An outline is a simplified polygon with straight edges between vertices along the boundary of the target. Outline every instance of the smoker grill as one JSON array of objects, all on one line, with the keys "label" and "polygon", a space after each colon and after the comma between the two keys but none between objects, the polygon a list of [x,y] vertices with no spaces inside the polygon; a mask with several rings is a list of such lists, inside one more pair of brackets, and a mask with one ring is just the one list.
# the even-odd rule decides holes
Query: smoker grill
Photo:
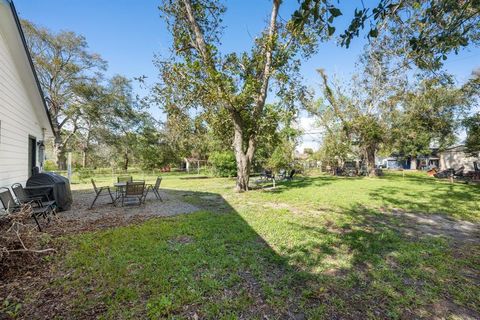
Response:
[{"label": "smoker grill", "polygon": [[32,175],[27,181],[26,186],[27,191],[31,194],[48,194],[49,200],[55,200],[59,211],[65,211],[70,209],[72,202],[72,198],[70,186],[68,179],[62,176],[52,172],[45,172]]}]

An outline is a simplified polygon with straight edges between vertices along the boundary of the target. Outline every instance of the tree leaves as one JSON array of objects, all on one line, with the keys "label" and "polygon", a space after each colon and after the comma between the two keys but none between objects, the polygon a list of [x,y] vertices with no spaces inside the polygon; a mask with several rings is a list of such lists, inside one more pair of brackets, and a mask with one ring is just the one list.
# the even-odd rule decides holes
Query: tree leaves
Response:
[{"label": "tree leaves", "polygon": [[330,7],[328,10],[332,17],[333,16],[335,18],[342,15],[342,14],[341,10],[335,7]]},{"label": "tree leaves", "polygon": [[333,35],[336,29],[335,28],[335,27],[329,25],[328,28],[328,35],[331,36]]}]

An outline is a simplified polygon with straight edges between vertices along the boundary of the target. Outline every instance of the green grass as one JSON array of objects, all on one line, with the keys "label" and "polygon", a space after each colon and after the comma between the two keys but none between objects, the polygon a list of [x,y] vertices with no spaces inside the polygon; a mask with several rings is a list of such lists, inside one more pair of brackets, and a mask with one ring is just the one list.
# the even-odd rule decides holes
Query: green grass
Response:
[{"label": "green grass", "polygon": [[[316,318],[391,318],[434,317],[436,306],[454,306],[451,316],[461,316],[465,310],[474,315],[480,314],[480,291],[478,275],[480,271],[480,249],[478,243],[452,243],[444,237],[409,237],[399,230],[407,221],[382,212],[392,208],[425,213],[443,213],[451,217],[480,221],[480,211],[477,186],[451,184],[418,174],[391,174],[377,179],[338,178],[326,176],[302,178],[281,185],[273,191],[255,190],[241,194],[232,192],[234,181],[230,179],[189,179],[180,175],[166,175],[162,185],[173,194],[179,190],[192,192],[184,199],[206,209],[193,214],[150,220],[143,224],[72,236],[62,240],[68,248],[66,255],[57,258],[57,269],[68,276],[57,279],[54,286],[70,299],[66,306],[76,316],[87,315],[89,310],[101,310],[101,316],[108,319],[161,318],[179,319],[193,317],[217,319],[298,317]],[[216,202],[218,210],[202,197],[207,194],[220,196]],[[111,184],[111,177],[99,178],[100,183]],[[88,184],[77,184],[74,189],[89,188]],[[148,180],[153,180],[154,176],[144,176]]]},{"label": "green grass", "polygon": [[[293,181],[279,184],[275,190],[265,192],[255,191],[233,197],[244,202],[274,203],[278,202],[291,204],[300,210],[347,210],[355,206],[360,205],[377,209],[399,209],[414,212],[446,214],[455,218],[473,221],[480,221],[480,204],[478,200],[480,192],[480,186],[457,183],[452,184],[445,180],[440,180],[427,176],[423,173],[410,172],[403,174],[399,172],[388,172],[385,176],[377,178],[359,178],[323,176],[311,177],[302,177]],[[180,173],[163,174],[162,187],[169,189],[188,190],[202,192],[206,191],[220,194],[232,198],[234,180],[221,178],[195,179],[196,175],[187,175]],[[116,176],[108,175],[99,175],[94,178],[98,185],[112,185],[116,180]],[[156,175],[145,173],[135,173],[133,179],[145,180],[149,183],[155,183]],[[91,189],[90,179],[72,185],[73,190]]]}]

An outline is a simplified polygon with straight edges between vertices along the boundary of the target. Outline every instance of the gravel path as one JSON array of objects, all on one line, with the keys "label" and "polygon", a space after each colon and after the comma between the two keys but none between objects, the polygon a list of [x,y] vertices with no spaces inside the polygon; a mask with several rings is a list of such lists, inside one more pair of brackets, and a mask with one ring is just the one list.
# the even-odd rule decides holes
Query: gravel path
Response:
[{"label": "gravel path", "polygon": [[52,221],[48,226],[45,231],[55,234],[64,234],[96,230],[126,225],[137,222],[141,222],[154,217],[164,217],[190,213],[201,210],[200,208],[183,200],[181,195],[177,195],[175,191],[170,192],[163,190],[160,193],[163,201],[157,200],[152,192],[148,194],[145,204],[139,205],[128,205],[121,207],[119,202],[116,206],[108,203],[111,201],[109,196],[103,196],[99,198],[95,204],[94,208],[90,210],[89,207],[95,196],[93,192],[85,191],[72,191],[73,201],[71,210],[57,213],[57,218]]}]

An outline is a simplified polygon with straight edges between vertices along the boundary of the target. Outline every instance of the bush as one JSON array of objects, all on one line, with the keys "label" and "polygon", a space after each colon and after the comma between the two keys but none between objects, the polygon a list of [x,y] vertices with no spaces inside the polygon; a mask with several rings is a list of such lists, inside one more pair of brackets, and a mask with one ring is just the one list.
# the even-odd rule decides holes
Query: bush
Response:
[{"label": "bush", "polygon": [[275,173],[282,169],[286,169],[286,170],[291,168],[293,163],[294,158],[293,160],[294,145],[290,143],[286,142],[276,147],[268,160],[267,159],[266,167],[271,170]]},{"label": "bush", "polygon": [[210,154],[209,160],[213,167],[213,174],[217,176],[224,177],[232,177],[236,176],[237,172],[235,157],[232,151],[225,151],[223,152],[214,152]]},{"label": "bush", "polygon": [[57,166],[55,162],[52,160],[46,160],[43,165],[43,170],[46,171],[55,171],[57,170]]},{"label": "bush", "polygon": [[77,170],[78,178],[83,182],[87,179],[92,177],[93,175],[93,170],[86,168],[81,168]]},{"label": "bush", "polygon": [[100,168],[94,169],[94,174],[105,175],[112,174],[112,168],[108,168],[109,167],[105,168]]}]

